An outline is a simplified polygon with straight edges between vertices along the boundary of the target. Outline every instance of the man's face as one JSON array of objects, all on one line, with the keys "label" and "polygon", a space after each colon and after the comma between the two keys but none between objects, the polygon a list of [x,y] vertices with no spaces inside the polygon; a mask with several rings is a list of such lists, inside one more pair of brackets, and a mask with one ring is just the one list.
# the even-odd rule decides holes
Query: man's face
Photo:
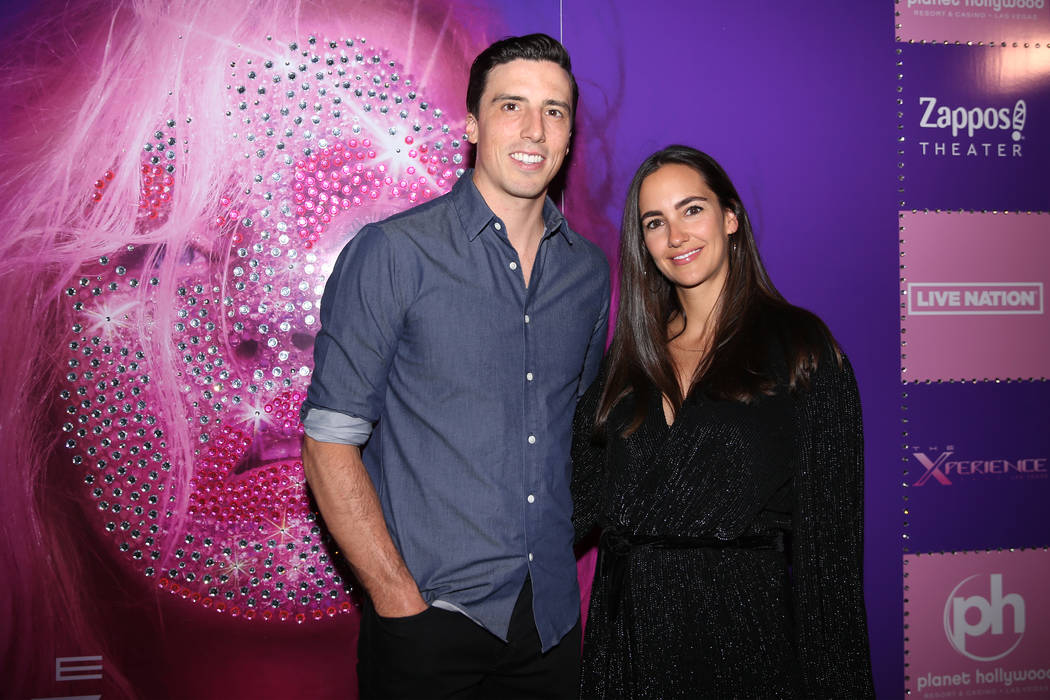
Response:
[{"label": "man's face", "polygon": [[547,187],[559,170],[568,151],[572,128],[571,84],[567,72],[554,62],[518,59],[495,67],[489,72],[476,115],[468,115],[466,125],[468,140],[476,145],[476,164],[474,182],[490,207],[500,208],[502,204],[513,206],[513,200],[542,198],[546,193]]}]

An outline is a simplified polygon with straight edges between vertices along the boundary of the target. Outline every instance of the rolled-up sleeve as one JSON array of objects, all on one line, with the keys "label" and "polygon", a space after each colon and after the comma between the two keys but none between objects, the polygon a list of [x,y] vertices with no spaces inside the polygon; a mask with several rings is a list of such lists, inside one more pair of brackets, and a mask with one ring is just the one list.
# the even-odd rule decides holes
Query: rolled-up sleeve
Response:
[{"label": "rolled-up sleeve", "polygon": [[367,442],[372,430],[372,424],[362,418],[324,409],[313,407],[305,407],[300,414],[305,433],[316,441],[358,446],[362,446]]},{"label": "rolled-up sleeve", "polygon": [[337,412],[375,423],[382,413],[388,372],[402,328],[406,303],[404,284],[391,243],[384,232],[374,225],[364,227],[338,256],[322,296],[320,313],[321,325],[314,347],[314,371],[303,409],[304,416],[313,408]]}]

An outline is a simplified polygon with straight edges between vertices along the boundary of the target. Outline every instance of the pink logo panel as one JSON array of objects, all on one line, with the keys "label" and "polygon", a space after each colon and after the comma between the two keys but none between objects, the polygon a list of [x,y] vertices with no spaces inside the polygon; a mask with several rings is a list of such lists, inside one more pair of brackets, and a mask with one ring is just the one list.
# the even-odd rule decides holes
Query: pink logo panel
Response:
[{"label": "pink logo panel", "polygon": [[1049,697],[1050,691],[1050,590],[1046,583],[1050,574],[1050,550],[1031,550],[910,555],[904,557],[905,587],[905,647],[907,664],[906,686],[913,698],[1004,697],[1020,694],[1026,697]]},{"label": "pink logo panel", "polygon": [[1023,43],[1035,44],[1050,41],[1050,0],[896,0],[896,37],[902,41],[952,42]]},{"label": "pink logo panel", "polygon": [[901,212],[902,292],[902,377],[905,381],[1022,379],[1050,377],[1050,317],[1046,312],[1045,291],[1050,280],[1050,215],[1030,213]]}]

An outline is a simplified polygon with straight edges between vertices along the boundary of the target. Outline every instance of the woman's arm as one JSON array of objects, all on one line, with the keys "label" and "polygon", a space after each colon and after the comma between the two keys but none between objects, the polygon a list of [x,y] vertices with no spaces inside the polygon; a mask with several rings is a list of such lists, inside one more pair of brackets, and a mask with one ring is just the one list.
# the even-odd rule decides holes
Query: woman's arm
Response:
[{"label": "woman's arm", "polygon": [[595,420],[595,414],[604,376],[604,371],[591,385],[578,402],[574,418],[571,455],[573,473],[571,483],[571,490],[573,502],[573,523],[575,530],[575,539],[577,543],[589,533],[597,523],[600,512],[600,495],[601,481],[605,457],[604,447],[593,442],[592,437]]},{"label": "woman's arm", "polygon": [[853,370],[844,355],[840,364],[830,346],[824,353],[807,389],[797,397],[796,429],[797,461],[794,476],[795,499],[792,562],[798,649],[808,698],[874,698],[863,593],[863,434],[860,402]]}]

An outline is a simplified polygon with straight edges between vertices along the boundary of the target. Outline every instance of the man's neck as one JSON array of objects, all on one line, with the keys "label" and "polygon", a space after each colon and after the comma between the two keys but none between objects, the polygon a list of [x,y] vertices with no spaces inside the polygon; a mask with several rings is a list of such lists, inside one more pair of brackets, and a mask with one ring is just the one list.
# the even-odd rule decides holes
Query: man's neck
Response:
[{"label": "man's neck", "polygon": [[512,244],[521,252],[521,248],[540,239],[544,231],[543,210],[546,198],[546,190],[535,198],[515,197],[503,192],[491,192],[475,180],[475,185],[484,200],[491,210],[503,223],[506,228],[506,233]]}]

